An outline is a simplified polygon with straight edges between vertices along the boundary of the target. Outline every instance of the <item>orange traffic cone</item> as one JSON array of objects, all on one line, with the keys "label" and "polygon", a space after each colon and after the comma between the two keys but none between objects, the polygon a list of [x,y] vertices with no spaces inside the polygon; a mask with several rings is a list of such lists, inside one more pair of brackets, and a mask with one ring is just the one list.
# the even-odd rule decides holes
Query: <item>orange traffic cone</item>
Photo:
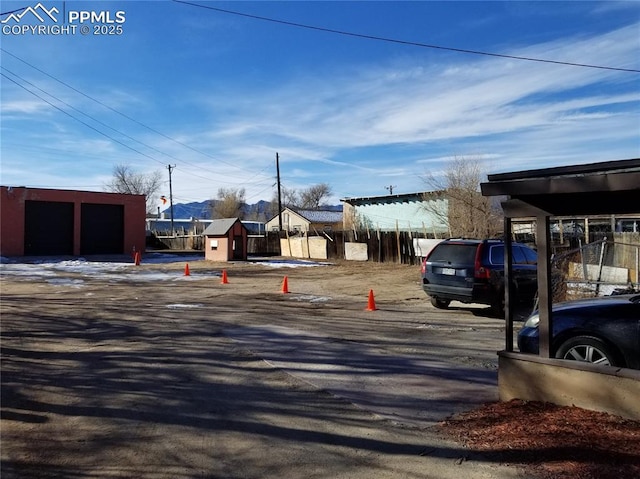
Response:
[{"label": "orange traffic cone", "polygon": [[184,275],[186,276],[190,276],[189,264],[187,263],[185,266]]},{"label": "orange traffic cone", "polygon": [[134,261],[136,266],[139,266],[141,262],[140,253],[138,252],[136,252],[134,256]]},{"label": "orange traffic cone", "polygon": [[226,270],[223,270],[222,273],[221,284],[228,284],[228,279]]},{"label": "orange traffic cone", "polygon": [[368,301],[368,305],[366,309],[368,311],[373,311],[377,310],[374,297],[373,290],[370,290],[369,292]]},{"label": "orange traffic cone", "polygon": [[282,285],[282,293],[289,293],[288,286],[288,280],[287,276],[284,276],[284,279]]}]

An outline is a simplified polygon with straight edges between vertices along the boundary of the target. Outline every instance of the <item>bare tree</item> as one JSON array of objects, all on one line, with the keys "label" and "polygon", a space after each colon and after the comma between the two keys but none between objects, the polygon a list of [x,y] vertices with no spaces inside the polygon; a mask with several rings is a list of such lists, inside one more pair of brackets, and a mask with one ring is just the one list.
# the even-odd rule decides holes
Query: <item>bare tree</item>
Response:
[{"label": "bare tree", "polygon": [[[281,201],[283,209],[286,207],[294,209],[320,209],[331,194],[331,187],[327,184],[321,183],[299,191],[292,188],[281,187]],[[278,214],[278,199],[275,195],[271,202],[272,207],[270,209],[274,216]]]},{"label": "bare tree", "polygon": [[147,174],[135,172],[130,166],[121,164],[114,166],[112,179],[109,183],[105,184],[106,191],[123,194],[146,195],[146,211],[148,215],[154,212],[154,206],[157,201],[157,195],[162,185],[162,174],[159,170]]},{"label": "bare tree", "polygon": [[212,201],[212,218],[243,218],[243,213],[242,208],[245,203],[245,189],[243,188],[238,189],[230,188],[220,188],[217,195],[218,201]]},{"label": "bare tree", "polygon": [[[281,190],[281,201],[282,207],[297,208],[299,207],[300,202],[299,198],[299,194],[297,190],[293,188],[288,188],[282,185]],[[277,197],[276,199],[276,206],[277,204]]]},{"label": "bare tree", "polygon": [[496,201],[489,197],[482,196],[480,189],[480,184],[485,178],[483,163],[479,158],[455,157],[449,164],[443,176],[437,178],[430,173],[424,180],[432,190],[441,192],[447,198],[447,207],[443,208],[442,202],[433,201],[433,193],[425,195],[425,209],[445,224],[449,225],[450,236],[457,237],[488,238],[503,234],[502,213]]},{"label": "bare tree", "polygon": [[278,203],[277,192],[269,202],[269,204],[266,210],[266,213],[269,218],[269,219],[274,217],[279,214],[278,207]]},{"label": "bare tree", "polygon": [[319,183],[321,184],[313,185],[306,189],[301,191],[299,196],[300,200],[300,208],[305,209],[320,209],[325,200],[327,200],[331,194],[331,189],[329,185],[325,183]]}]

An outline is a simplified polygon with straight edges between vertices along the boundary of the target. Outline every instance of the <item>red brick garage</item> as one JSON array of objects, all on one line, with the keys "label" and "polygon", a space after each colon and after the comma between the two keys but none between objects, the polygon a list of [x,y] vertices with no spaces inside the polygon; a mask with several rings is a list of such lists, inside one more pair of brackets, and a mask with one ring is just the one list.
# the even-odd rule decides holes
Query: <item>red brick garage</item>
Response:
[{"label": "red brick garage", "polygon": [[133,251],[144,251],[145,243],[145,224],[146,208],[144,195],[130,195],[110,193],[0,186],[0,255],[6,256],[43,255],[41,256],[61,255],[129,254]]}]

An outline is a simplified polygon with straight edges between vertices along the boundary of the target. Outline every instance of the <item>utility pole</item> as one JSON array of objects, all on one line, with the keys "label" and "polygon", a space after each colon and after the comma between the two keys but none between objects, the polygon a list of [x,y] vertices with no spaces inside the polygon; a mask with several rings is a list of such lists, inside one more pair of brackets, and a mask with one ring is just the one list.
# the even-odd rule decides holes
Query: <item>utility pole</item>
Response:
[{"label": "utility pole", "polygon": [[277,181],[277,192],[278,196],[279,226],[279,231],[282,231],[283,227],[282,222],[282,217],[281,194],[280,172],[279,167],[279,155],[276,151],[276,159]]},{"label": "utility pole", "polygon": [[170,200],[170,206],[171,234],[173,237],[174,233],[174,216],[173,207],[172,184],[172,171],[176,166],[177,165],[167,165],[167,166],[169,173],[169,178]]}]

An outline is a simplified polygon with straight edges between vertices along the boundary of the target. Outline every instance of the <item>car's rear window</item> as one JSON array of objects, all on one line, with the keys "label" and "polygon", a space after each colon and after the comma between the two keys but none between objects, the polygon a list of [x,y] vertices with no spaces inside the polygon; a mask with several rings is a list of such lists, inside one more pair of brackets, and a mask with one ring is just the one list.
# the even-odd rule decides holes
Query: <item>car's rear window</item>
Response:
[{"label": "car's rear window", "polygon": [[502,245],[490,246],[490,264],[500,265],[504,264],[504,246]]},{"label": "car's rear window", "polygon": [[479,245],[475,244],[439,243],[428,257],[428,261],[439,262],[448,262],[454,264],[473,264],[475,261],[476,252]]},{"label": "car's rear window", "polygon": [[[512,246],[513,256],[512,260],[514,264],[536,264],[537,260],[537,257],[535,252],[525,247],[517,245]],[[497,245],[490,248],[490,254],[491,264],[500,265],[504,264],[504,245]]]}]

